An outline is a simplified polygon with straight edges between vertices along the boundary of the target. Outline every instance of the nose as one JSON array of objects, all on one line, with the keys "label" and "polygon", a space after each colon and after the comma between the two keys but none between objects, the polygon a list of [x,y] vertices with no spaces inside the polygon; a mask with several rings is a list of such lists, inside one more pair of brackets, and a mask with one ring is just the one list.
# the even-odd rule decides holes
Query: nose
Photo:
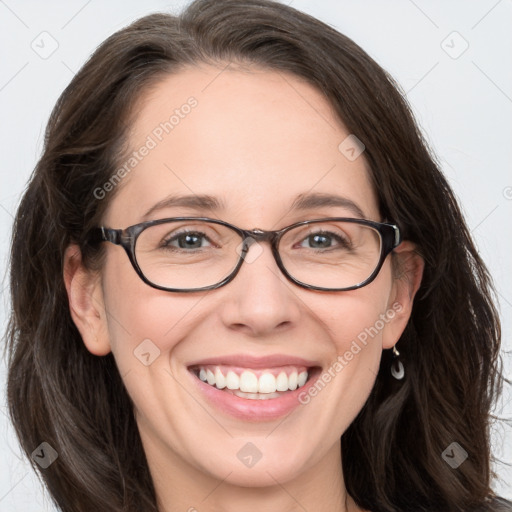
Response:
[{"label": "nose", "polygon": [[238,273],[232,281],[223,287],[226,299],[223,303],[221,315],[223,322],[228,328],[242,332],[250,336],[258,337],[270,334],[276,331],[280,332],[297,324],[300,317],[300,306],[301,302],[298,296],[300,292],[293,289],[293,284],[288,281],[279,268],[272,254],[270,244],[266,242],[261,243],[253,241],[250,246],[243,263]]}]

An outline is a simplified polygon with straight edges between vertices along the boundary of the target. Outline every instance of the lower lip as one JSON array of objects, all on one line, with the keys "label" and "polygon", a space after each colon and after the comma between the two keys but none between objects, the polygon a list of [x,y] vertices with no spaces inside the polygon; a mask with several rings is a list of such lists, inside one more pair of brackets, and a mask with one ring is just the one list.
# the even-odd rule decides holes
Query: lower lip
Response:
[{"label": "lower lip", "polygon": [[315,382],[320,374],[320,367],[309,370],[311,372],[309,380],[301,387],[295,390],[287,392],[280,397],[276,398],[263,400],[242,398],[227,392],[220,390],[216,387],[202,381],[196,375],[190,371],[188,371],[199,390],[206,400],[225,413],[240,419],[253,422],[274,420],[284,416],[290,413],[302,403],[299,400],[299,395],[307,394],[308,390]]}]

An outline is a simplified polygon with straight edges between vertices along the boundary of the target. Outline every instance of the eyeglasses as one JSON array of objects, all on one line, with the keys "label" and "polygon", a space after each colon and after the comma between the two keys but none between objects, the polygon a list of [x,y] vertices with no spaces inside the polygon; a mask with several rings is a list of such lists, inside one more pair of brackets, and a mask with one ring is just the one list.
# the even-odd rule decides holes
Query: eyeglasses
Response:
[{"label": "eyeglasses", "polygon": [[[324,218],[299,222],[277,231],[245,230],[220,220],[200,217],[178,217],[150,221],[134,225],[124,229],[96,228],[90,233],[89,242],[96,243],[107,241],[123,247],[139,277],[146,283],[154,288],[171,292],[191,292],[215,289],[225,285],[235,278],[244,261],[252,263],[248,248],[258,242],[269,242],[277,265],[286,278],[297,285],[307,289],[323,291],[345,291],[360,288],[372,282],[379,272],[387,255],[401,243],[400,231],[396,225],[352,218]],[[261,246],[254,248],[257,253],[262,251]]]}]

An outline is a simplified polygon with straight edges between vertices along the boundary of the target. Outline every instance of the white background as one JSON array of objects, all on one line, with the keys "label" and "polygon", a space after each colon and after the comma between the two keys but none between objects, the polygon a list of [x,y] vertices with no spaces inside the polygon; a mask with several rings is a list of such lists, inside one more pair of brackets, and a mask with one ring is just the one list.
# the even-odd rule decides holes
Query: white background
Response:
[{"label": "white background", "polygon": [[[397,79],[406,93],[421,126],[442,163],[443,168],[463,206],[467,221],[483,258],[496,282],[503,325],[503,357],[508,377],[512,375],[511,342],[512,292],[512,229],[512,66],[512,0],[449,1],[435,0],[364,0],[295,0],[288,3],[321,19],[352,38]],[[43,131],[50,112],[58,97],[88,56],[107,36],[139,17],[157,11],[177,12],[186,2],[119,0],[106,2],[81,0],[61,1],[0,0],[0,265],[1,289],[0,330],[4,330],[8,303],[6,274],[7,257],[12,219],[26,182],[41,152]],[[0,512],[53,511],[50,502],[21,453],[6,414],[5,391],[5,361],[0,362]],[[494,429],[493,440],[495,454],[506,462],[512,463],[512,427],[501,424]],[[499,494],[512,500],[512,469],[499,463],[495,468],[501,479],[493,486]],[[59,46],[47,59],[41,58],[31,47],[46,38],[45,48],[51,48],[51,39],[43,31],[47,31]],[[495,413],[512,418],[512,393],[508,387]]]}]

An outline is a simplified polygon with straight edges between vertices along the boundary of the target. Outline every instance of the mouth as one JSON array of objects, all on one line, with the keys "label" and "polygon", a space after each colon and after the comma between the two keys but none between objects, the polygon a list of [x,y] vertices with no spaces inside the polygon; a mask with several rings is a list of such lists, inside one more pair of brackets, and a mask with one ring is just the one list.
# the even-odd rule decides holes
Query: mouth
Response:
[{"label": "mouth", "polygon": [[294,366],[286,366],[263,369],[256,369],[224,365],[200,365],[193,367],[189,367],[189,371],[193,373],[197,378],[215,388],[240,397],[252,400],[263,400],[277,398],[290,391],[302,388],[309,380],[316,367]]},{"label": "mouth", "polygon": [[195,385],[205,400],[223,412],[241,419],[252,421],[263,421],[275,419],[289,413],[301,404],[299,398],[316,380],[321,373],[321,366],[314,364],[302,364],[305,360],[301,360],[293,364],[281,364],[276,367],[262,361],[253,361],[252,367],[248,365],[246,360],[243,365],[230,363],[224,361],[195,363],[187,367],[189,373],[192,377]]}]

